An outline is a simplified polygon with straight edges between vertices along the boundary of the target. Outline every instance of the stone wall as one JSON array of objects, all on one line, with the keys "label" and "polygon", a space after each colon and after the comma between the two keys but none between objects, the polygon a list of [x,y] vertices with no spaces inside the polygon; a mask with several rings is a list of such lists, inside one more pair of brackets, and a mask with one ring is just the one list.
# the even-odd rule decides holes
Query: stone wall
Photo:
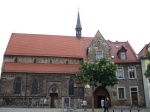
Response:
[{"label": "stone wall", "polygon": [[24,63],[34,63],[34,59],[38,60],[37,61],[37,63],[42,63],[49,64],[47,63],[52,64],[79,64],[82,59],[72,58],[63,58],[59,57],[61,58],[57,57],[58,58],[54,57],[34,57],[20,56],[5,56],[4,61],[5,62],[15,62],[16,57],[17,59],[18,64],[19,62]]}]

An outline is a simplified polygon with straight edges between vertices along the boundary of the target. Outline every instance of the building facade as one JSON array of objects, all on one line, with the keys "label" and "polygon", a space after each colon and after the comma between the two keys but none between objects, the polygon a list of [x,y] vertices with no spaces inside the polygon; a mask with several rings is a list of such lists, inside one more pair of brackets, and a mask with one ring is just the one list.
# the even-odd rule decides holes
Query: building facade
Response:
[{"label": "building facade", "polygon": [[[8,45],[4,54],[4,58],[2,68],[1,78],[0,85],[0,105],[23,106],[47,106],[53,108],[62,107],[62,97],[70,97],[70,106],[76,106],[80,107],[81,101],[84,99],[86,99],[88,103],[88,107],[91,107],[91,96],[94,95],[94,108],[100,108],[100,100],[103,98],[108,98],[110,106],[138,106],[143,105],[144,101],[144,95],[142,73],[141,64],[129,42],[113,42],[109,40],[106,41],[100,32],[98,30],[94,37],[82,37],[81,32],[82,28],[81,26],[79,12],[78,15],[76,29],[76,36],[65,36],[49,35],[29,34],[25,34],[13,33],[10,38]],[[84,84],[81,83],[76,76],[79,71],[79,63],[85,61],[93,61],[102,57],[105,57],[112,60],[112,61],[119,66],[116,75],[119,81],[119,83],[113,87],[108,87],[104,88],[100,85],[96,87],[94,93],[91,92],[91,88],[85,88]]]},{"label": "building facade", "polygon": [[146,107],[149,108],[150,108],[150,80],[147,78],[146,78],[144,74],[147,69],[147,64],[150,62],[147,56],[148,50],[150,53],[150,43],[148,44],[146,44],[143,48],[139,53],[140,54],[138,54],[141,61],[142,74],[143,78],[144,90],[145,95],[145,99]]},{"label": "building facade", "polygon": [[[144,105],[144,96],[142,76],[141,74],[142,74],[141,64],[131,46],[129,43],[130,42],[117,42],[119,41],[114,42],[110,41],[111,40],[106,41],[99,31],[98,31],[88,48],[88,55],[89,61],[93,61],[97,59],[98,58],[103,57],[103,56],[107,58],[112,59],[113,62],[118,65],[118,69],[116,75],[118,79],[119,83],[113,87],[108,87],[104,88],[100,86],[96,88],[95,87],[95,92],[93,93],[94,97],[94,106],[96,107],[100,107],[100,100],[103,98],[108,98],[111,106],[118,106],[122,105],[127,106],[140,106]],[[87,99],[91,99],[91,92],[89,89],[89,94],[88,92],[89,98]]]}]

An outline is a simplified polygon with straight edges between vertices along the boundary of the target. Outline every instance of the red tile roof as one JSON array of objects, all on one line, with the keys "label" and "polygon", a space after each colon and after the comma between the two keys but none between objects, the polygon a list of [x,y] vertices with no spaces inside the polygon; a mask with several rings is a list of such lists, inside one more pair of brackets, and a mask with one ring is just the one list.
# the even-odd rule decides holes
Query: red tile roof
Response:
[{"label": "red tile roof", "polygon": [[[91,42],[92,42],[93,38],[89,37],[83,37],[79,40],[75,38],[77,37],[71,36],[67,36],[47,35],[27,34],[21,34],[13,33],[8,44],[7,48],[5,52],[5,55],[13,55],[32,56],[48,56],[61,57],[78,58],[82,58],[86,61],[88,59],[87,54],[87,49]],[[69,65],[63,64],[41,64],[35,63],[37,64],[29,63],[11,63],[5,62],[2,71],[5,72],[13,72],[42,73],[55,73],[64,74],[62,73],[69,74],[76,74],[79,70],[79,65],[73,65],[67,64]],[[134,51],[129,43],[130,42],[115,42],[107,41],[110,46],[111,44],[111,56],[115,56],[111,59],[116,63],[122,63],[135,62],[139,62]],[[126,50],[127,60],[120,60],[117,54],[117,53],[122,47]]]},{"label": "red tile roof", "polygon": [[[115,41],[117,42],[111,42],[110,40],[106,41],[110,44],[108,45],[111,45],[111,56],[113,56],[115,57],[111,59],[116,63],[120,63],[135,62],[139,62],[138,58],[137,58],[136,54],[131,46],[128,41],[126,42],[121,42]],[[126,53],[127,59],[125,60],[120,60],[118,55],[117,54],[117,53],[123,46],[125,50],[126,48]]]},{"label": "red tile roof", "polygon": [[139,57],[143,57],[147,56],[148,50],[149,45],[150,47],[150,41],[148,45],[147,43],[138,54]]},{"label": "red tile roof", "polygon": [[5,72],[16,72],[31,73],[51,73],[66,74],[76,74],[79,70],[79,65],[77,64],[41,64],[35,63],[37,64],[29,63],[13,63],[7,62],[5,63],[4,63],[2,71]]},{"label": "red tile roof", "polygon": [[87,47],[92,40],[94,38],[87,37],[83,37],[79,40],[75,38],[77,37],[71,36],[66,36],[48,35],[30,34],[23,34],[13,33],[11,36],[11,37],[6,50],[5,53],[5,55],[15,55],[32,56],[47,56],[64,57],[81,58],[86,58],[85,52],[87,48]]}]

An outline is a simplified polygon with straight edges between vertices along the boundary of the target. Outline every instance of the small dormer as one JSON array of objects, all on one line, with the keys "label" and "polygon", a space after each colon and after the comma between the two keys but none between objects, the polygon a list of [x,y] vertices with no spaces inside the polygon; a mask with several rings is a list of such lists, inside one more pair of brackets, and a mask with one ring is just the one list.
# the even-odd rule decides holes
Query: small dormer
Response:
[{"label": "small dormer", "polygon": [[117,55],[119,56],[120,60],[126,60],[127,58],[126,52],[127,50],[122,44],[122,47],[118,50]]}]

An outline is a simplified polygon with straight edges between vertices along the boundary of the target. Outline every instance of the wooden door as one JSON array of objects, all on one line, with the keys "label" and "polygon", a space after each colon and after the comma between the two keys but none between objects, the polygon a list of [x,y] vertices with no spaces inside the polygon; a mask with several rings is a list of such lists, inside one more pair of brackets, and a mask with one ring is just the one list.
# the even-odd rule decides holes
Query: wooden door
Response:
[{"label": "wooden door", "polygon": [[51,108],[55,108],[55,99],[58,98],[58,93],[50,93],[51,99]]},{"label": "wooden door", "polygon": [[[94,92],[94,107],[97,108],[101,108],[100,103],[101,99],[104,98],[102,99],[109,98],[110,99],[110,95],[109,95],[108,91],[104,88],[100,86],[100,87],[97,88]],[[112,106],[110,104],[110,100],[109,101],[109,106]]]},{"label": "wooden door", "polygon": [[138,106],[138,101],[137,92],[131,92],[132,102],[132,106]]}]

